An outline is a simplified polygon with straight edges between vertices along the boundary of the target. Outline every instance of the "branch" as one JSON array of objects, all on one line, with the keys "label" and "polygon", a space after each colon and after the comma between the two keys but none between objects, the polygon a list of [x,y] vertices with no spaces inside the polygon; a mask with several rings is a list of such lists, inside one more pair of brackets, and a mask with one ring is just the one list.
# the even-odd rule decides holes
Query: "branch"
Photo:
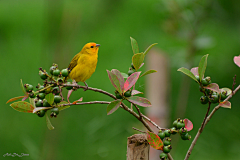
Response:
[{"label": "branch", "polygon": [[[207,117],[204,124],[200,127],[193,141],[192,142],[191,146],[190,146],[185,158],[185,160],[188,160],[189,156],[190,156],[193,149],[199,137],[206,125],[210,120],[214,114],[221,106],[219,105],[217,105]],[[233,94],[234,96],[236,92],[240,89],[240,85],[232,92],[233,93],[229,95],[224,101],[224,102],[227,101],[233,97]]]}]

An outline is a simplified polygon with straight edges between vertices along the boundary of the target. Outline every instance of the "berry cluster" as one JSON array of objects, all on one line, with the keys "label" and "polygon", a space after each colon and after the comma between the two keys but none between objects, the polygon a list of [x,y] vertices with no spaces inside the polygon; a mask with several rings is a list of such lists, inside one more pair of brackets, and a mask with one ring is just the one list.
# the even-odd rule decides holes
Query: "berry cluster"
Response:
[{"label": "berry cluster", "polygon": [[[43,81],[43,85],[39,84],[36,86],[37,90],[35,92],[33,85],[29,84],[25,84],[24,86],[26,91],[29,96],[29,97],[34,99],[35,107],[48,107],[51,109],[43,109],[36,112],[36,113],[39,117],[43,117],[47,111],[48,110],[52,111],[51,112],[50,117],[56,117],[59,113],[59,109],[57,106],[63,99],[61,92],[62,88],[63,88],[62,84],[66,83],[67,84],[72,84],[69,82],[65,82],[67,81],[67,77],[69,73],[68,69],[64,69],[60,71],[57,64],[53,64],[50,68],[49,70],[50,74],[49,75],[46,71],[41,68],[39,72],[40,78],[45,81]],[[46,96],[51,93],[53,95],[51,95],[53,99],[52,103],[47,101]],[[69,90],[73,88],[74,87],[68,86],[67,85],[66,89]]]},{"label": "berry cluster", "polygon": [[190,140],[191,138],[191,137],[188,133],[187,129],[185,128],[185,124],[183,119],[178,118],[178,119],[173,122],[173,127],[170,129],[163,130],[159,130],[158,136],[160,137],[163,142],[163,151],[160,155],[160,159],[162,160],[166,160],[168,158],[167,153],[169,153],[170,152],[172,148],[171,144],[171,140],[170,136],[179,133],[179,136],[180,134],[182,140]]},{"label": "berry cluster", "polygon": [[213,91],[209,89],[204,88],[204,86],[207,86],[212,83],[210,77],[207,77],[203,78],[200,82],[199,76],[196,76],[197,79],[200,85],[199,86],[200,91],[204,93],[204,95],[200,97],[200,101],[202,104],[206,104],[210,102],[213,103],[218,103],[222,100],[226,99],[228,94],[226,90],[222,90],[220,93]]},{"label": "berry cluster", "polygon": [[124,97],[131,97],[132,91],[130,88],[128,91],[126,91],[122,96],[116,89],[115,91],[115,95],[117,99],[124,99]]}]

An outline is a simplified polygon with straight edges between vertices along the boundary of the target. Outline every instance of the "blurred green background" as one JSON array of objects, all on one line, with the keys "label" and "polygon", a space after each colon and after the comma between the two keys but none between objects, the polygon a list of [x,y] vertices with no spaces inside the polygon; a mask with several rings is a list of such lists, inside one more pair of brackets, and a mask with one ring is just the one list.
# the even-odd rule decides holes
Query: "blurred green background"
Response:
[{"label": "blurred green background", "polygon": [[[130,128],[135,127],[141,128],[141,124],[131,115],[120,109],[115,113],[109,116],[106,115],[106,105],[92,105],[74,106],[60,113],[56,119],[50,119],[56,130],[49,131],[46,126],[45,118],[40,118],[33,114],[20,113],[12,109],[6,102],[10,98],[23,95],[20,86],[20,78],[25,83],[36,85],[41,82],[38,73],[38,68],[42,67],[47,70],[54,63],[59,64],[59,69],[66,68],[74,55],[80,51],[84,44],[92,41],[101,44],[99,52],[99,60],[96,71],[87,82],[89,86],[99,88],[113,93],[114,89],[110,83],[106,71],[114,68],[126,73],[131,63],[132,52],[129,36],[134,37],[138,42],[141,51],[145,50],[147,46],[153,43],[158,43],[156,47],[164,51],[170,60],[171,93],[170,98],[171,116],[170,123],[178,117],[177,110],[181,86],[186,76],[176,70],[179,68],[197,66],[202,55],[209,54],[206,75],[211,76],[213,82],[219,83],[220,87],[232,87],[232,78],[236,73],[238,85],[240,81],[239,76],[240,69],[233,63],[233,57],[240,54],[239,39],[240,35],[239,10],[240,1],[230,0],[150,0],[146,1],[140,0],[91,0],[87,1],[67,0],[1,0],[0,5],[0,51],[1,83],[0,150],[0,156],[7,153],[30,154],[22,159],[78,159],[119,160],[126,159],[127,138],[136,132]],[[240,114],[239,100],[240,92],[231,99],[232,109],[221,108],[214,116],[201,135],[189,159],[199,160],[226,159],[236,160],[240,159]],[[200,94],[197,84],[189,80],[190,84],[190,93],[186,107],[186,113],[182,118],[186,117],[194,123],[194,128],[191,132],[192,138],[197,133],[207,109],[199,103]],[[183,160],[192,140],[188,141],[178,141],[179,136],[174,136],[172,155],[175,160]],[[112,101],[107,97],[96,92],[79,90],[71,95],[72,101],[83,96],[84,101],[102,100]],[[136,89],[145,92],[145,80],[141,79]]]}]

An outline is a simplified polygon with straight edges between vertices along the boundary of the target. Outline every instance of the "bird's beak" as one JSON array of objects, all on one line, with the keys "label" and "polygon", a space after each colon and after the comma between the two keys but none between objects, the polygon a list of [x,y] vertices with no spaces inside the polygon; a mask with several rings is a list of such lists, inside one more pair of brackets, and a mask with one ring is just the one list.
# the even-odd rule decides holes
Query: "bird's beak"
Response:
[{"label": "bird's beak", "polygon": [[96,44],[96,47],[100,47],[100,44]]}]

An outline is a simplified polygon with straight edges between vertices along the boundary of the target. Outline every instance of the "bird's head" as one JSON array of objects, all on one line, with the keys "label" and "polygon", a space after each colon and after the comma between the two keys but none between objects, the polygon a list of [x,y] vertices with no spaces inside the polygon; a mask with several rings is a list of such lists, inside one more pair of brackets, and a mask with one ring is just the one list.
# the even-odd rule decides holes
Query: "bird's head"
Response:
[{"label": "bird's head", "polygon": [[98,53],[98,51],[100,44],[97,44],[93,42],[89,42],[91,43],[87,43],[83,48],[83,50],[87,51],[84,53],[92,54],[93,55]]}]

